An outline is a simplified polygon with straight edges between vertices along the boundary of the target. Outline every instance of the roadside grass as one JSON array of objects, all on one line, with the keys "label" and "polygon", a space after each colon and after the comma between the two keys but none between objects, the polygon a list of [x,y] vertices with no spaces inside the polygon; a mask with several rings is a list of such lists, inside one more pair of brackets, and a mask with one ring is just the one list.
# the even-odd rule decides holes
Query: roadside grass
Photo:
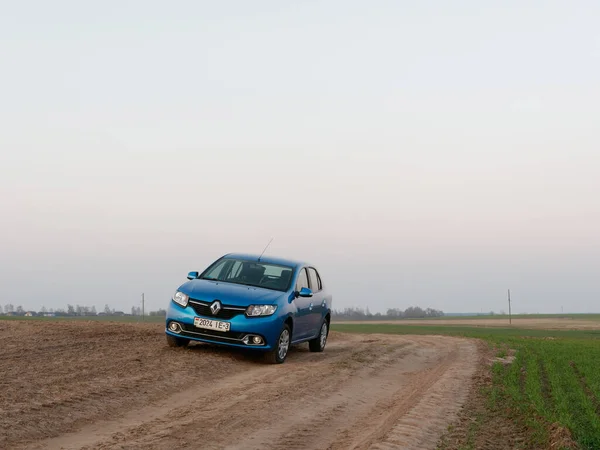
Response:
[{"label": "roadside grass", "polygon": [[[356,321],[396,321],[400,323],[409,323],[412,321],[450,321],[454,320],[458,321],[465,320],[505,320],[508,326],[509,314],[496,314],[492,315],[488,314],[473,315],[446,315],[438,317],[416,318],[401,318],[379,317],[371,316],[373,317],[356,319]],[[554,319],[559,320],[563,319],[600,321],[600,313],[567,313],[563,314],[512,314],[512,319]],[[346,318],[338,320],[352,323],[353,319]]]},{"label": "roadside grass", "polygon": [[593,329],[587,330],[549,330],[538,328],[534,329],[493,327],[444,324],[445,325],[419,325],[387,323],[380,324],[360,323],[347,323],[343,324],[332,322],[332,329],[337,331],[346,332],[369,333],[425,335],[449,335],[484,339],[495,344],[500,344],[510,338],[550,338],[600,339],[600,330]]},{"label": "roadside grass", "polygon": [[491,367],[491,386],[485,394],[488,402],[486,408],[490,415],[500,412],[528,430],[528,448],[569,448],[570,437],[583,449],[600,449],[600,330],[556,330],[505,328],[490,328],[446,325],[442,326],[430,326],[362,323],[358,324],[333,324],[332,330],[342,332],[435,335],[448,335],[482,339],[495,349],[495,356],[503,358],[512,350],[516,353],[513,364],[494,363]]},{"label": "roadside grass", "polygon": [[[585,320],[600,321],[600,313],[570,313],[568,314],[512,314],[512,319],[566,319]],[[443,320],[447,321],[454,320],[505,320],[508,322],[509,318],[509,314],[495,314],[493,315],[480,315],[458,316],[446,316],[427,318],[426,320]],[[406,320],[423,320],[425,319],[403,319]]]}]

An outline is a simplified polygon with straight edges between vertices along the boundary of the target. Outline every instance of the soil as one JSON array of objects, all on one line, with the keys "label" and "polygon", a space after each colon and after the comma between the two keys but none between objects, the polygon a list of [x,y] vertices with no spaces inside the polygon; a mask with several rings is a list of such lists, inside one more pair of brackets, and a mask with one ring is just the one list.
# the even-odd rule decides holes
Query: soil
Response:
[{"label": "soil", "polygon": [[448,425],[454,421],[467,397],[480,358],[477,342],[470,340],[438,336],[363,335],[332,333],[324,353],[310,353],[306,344],[294,348],[283,365],[268,365],[256,354],[203,344],[177,349],[167,347],[161,324],[51,321],[0,321],[0,448],[26,449],[295,449],[434,449]]},{"label": "soil", "polygon": [[[483,342],[479,342],[479,354],[480,360],[477,369],[473,375],[472,388],[457,418],[449,428],[448,432],[441,438],[440,450],[456,450],[467,449],[490,450],[512,450],[529,448],[527,444],[530,431],[509,418],[505,411],[496,410],[489,407],[489,399],[485,391],[492,388],[491,365],[499,359],[494,357],[495,351]],[[504,358],[503,364],[508,364],[512,362],[511,357]]]}]

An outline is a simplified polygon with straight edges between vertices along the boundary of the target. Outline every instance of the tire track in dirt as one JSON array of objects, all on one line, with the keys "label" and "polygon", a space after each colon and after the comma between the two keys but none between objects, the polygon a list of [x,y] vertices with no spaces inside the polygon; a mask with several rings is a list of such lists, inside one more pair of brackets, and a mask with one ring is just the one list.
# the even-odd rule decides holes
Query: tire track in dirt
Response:
[{"label": "tire track in dirt", "polygon": [[[471,380],[475,371],[478,356],[473,342],[466,341],[459,344],[457,349],[448,354],[441,365],[414,380],[411,393],[407,398],[403,388],[395,394],[394,404],[389,410],[388,416],[379,427],[378,431],[354,445],[346,448],[396,449],[400,448],[405,450],[427,448],[435,448],[441,431],[456,418],[469,393],[470,383],[466,380]],[[363,426],[371,427],[375,428],[377,424],[371,423]]]},{"label": "tire track in dirt", "polygon": [[[375,359],[365,364],[364,356],[367,351],[370,356],[377,355],[370,348],[350,355],[350,364],[333,364],[334,367],[341,366],[347,371],[345,379],[336,378],[335,383],[316,384],[308,387],[309,391],[318,389],[314,396],[308,394],[299,405],[294,403],[279,405],[278,409],[282,417],[277,423],[277,428],[264,428],[250,435],[251,446],[246,442],[227,446],[227,450],[242,450],[248,448],[300,449],[309,448],[322,448],[323,443],[333,438],[336,431],[350,423],[363,411],[373,406],[374,402],[393,389],[394,380],[397,375],[397,369],[392,363],[408,356],[415,344],[407,342],[389,344],[385,348],[391,350],[385,353],[385,358]],[[320,392],[326,392],[327,396],[319,395]],[[300,425],[302,432],[297,433]],[[377,371],[377,378],[373,375]]]},{"label": "tire track in dirt", "polygon": [[[270,422],[274,404],[292,409],[306,401],[306,394],[313,389],[333,389],[342,379],[347,378],[365,362],[377,359],[370,346],[363,344],[360,336],[348,335],[342,345],[334,340],[329,350],[334,356],[327,359],[327,365],[342,367],[336,377],[326,376],[330,369],[314,370],[313,366],[307,365],[306,360],[323,360],[322,355],[301,352],[303,362],[289,362],[281,366],[271,366],[257,365],[255,370],[230,376],[209,384],[196,386],[176,395],[160,405],[150,407],[126,416],[120,420],[91,425],[77,433],[50,440],[39,448],[93,448],[119,448],[126,444],[128,448],[163,448],[173,435],[193,437],[188,428],[210,420],[212,429],[202,429],[202,439],[213,444],[204,444],[204,448],[222,448],[232,441],[233,437],[229,429],[243,435],[256,428],[255,422],[248,420],[246,413],[251,413],[258,423]],[[378,365],[387,363],[385,359],[368,366],[375,369]],[[184,439],[178,444],[186,448],[187,443]],[[220,445],[211,446],[222,441]]]},{"label": "tire track in dirt", "polygon": [[[128,352],[135,352],[134,342],[115,358],[124,360],[130,373],[121,371],[111,377],[112,388],[104,379],[111,370],[119,371],[108,351],[95,341],[103,359],[97,359],[97,371],[87,360],[73,365],[79,370],[84,370],[90,379],[58,399],[52,399],[48,385],[44,408],[62,415],[54,418],[55,436],[18,441],[9,437],[3,442],[13,444],[6,448],[49,449],[160,449],[176,447],[180,449],[299,449],[434,448],[438,437],[452,420],[465,398],[477,359],[477,347],[472,341],[456,338],[425,336],[356,335],[332,333],[326,351],[320,354],[310,353],[303,345],[291,352],[286,364],[275,366],[265,365],[243,354],[205,345],[183,350],[165,350],[164,338],[152,342],[145,355],[154,354],[152,362],[142,358],[139,369],[133,371]],[[55,380],[66,368],[55,365],[46,365],[49,378]],[[160,396],[155,390],[168,386],[169,380],[174,384]],[[147,384],[148,395],[145,399],[137,394]],[[23,407],[23,414],[29,416],[35,409]],[[59,351],[69,353],[67,345]],[[110,389],[100,390],[97,383]],[[18,368],[12,367],[11,373],[18,373]],[[81,420],[88,413],[87,421]]]}]

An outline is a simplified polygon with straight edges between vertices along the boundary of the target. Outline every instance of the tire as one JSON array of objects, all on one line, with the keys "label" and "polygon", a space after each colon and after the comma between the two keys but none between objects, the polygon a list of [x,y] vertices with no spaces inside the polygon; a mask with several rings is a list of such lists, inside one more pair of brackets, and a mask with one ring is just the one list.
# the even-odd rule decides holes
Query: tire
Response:
[{"label": "tire", "polygon": [[189,343],[189,339],[182,338],[173,336],[168,334],[166,335],[168,346],[171,347],[186,347]]},{"label": "tire", "polygon": [[311,352],[323,352],[325,348],[329,331],[328,321],[323,320],[318,336],[314,339],[309,342],[309,348]]},{"label": "tire", "polygon": [[284,362],[288,354],[291,343],[291,332],[290,327],[285,323],[279,335],[275,348],[266,354],[265,357],[266,362],[273,364],[280,364]]}]

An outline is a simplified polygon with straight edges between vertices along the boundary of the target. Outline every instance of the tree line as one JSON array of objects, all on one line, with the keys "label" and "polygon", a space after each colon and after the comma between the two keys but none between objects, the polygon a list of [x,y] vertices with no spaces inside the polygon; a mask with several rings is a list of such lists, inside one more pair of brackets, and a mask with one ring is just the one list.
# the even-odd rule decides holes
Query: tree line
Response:
[{"label": "tree line", "polygon": [[[14,305],[9,303],[4,306],[0,305],[0,314],[23,316],[27,315],[44,316],[64,316],[68,317],[87,316],[142,316],[142,311],[140,306],[133,306],[130,313],[113,309],[107,303],[101,312],[98,313],[95,306],[85,306],[68,304],[66,309],[60,308],[56,309],[43,307],[38,311],[28,310],[24,309],[21,305],[15,307]],[[411,306],[404,310],[397,308],[391,308],[387,310],[385,314],[379,313],[372,314],[368,308],[346,308],[342,310],[332,310],[332,316],[337,319],[354,320],[383,319],[408,319],[440,317],[444,315],[443,311],[430,308],[423,309],[416,306]],[[144,312],[148,316],[166,316],[166,312],[163,308],[156,311]]]},{"label": "tree line", "polygon": [[[25,309],[22,305],[16,306],[10,303],[3,306],[0,304],[0,315],[5,315],[24,316],[28,315],[37,316],[55,316],[66,317],[89,316],[142,316],[142,311],[140,306],[133,306],[130,313],[126,313],[122,311],[111,308],[107,303],[102,312],[97,312],[96,307],[92,306],[73,305],[68,304],[66,308],[59,308],[55,309],[42,306],[38,311]],[[166,312],[163,308],[156,311],[145,312],[145,315],[154,316],[165,316]]]},{"label": "tree line", "polygon": [[426,318],[441,317],[445,315],[443,311],[430,308],[423,309],[416,306],[411,306],[404,310],[397,308],[388,308],[385,314],[379,313],[372,314],[369,310],[369,308],[346,308],[342,310],[332,310],[332,317],[336,319],[355,320],[384,319],[409,319]]}]

